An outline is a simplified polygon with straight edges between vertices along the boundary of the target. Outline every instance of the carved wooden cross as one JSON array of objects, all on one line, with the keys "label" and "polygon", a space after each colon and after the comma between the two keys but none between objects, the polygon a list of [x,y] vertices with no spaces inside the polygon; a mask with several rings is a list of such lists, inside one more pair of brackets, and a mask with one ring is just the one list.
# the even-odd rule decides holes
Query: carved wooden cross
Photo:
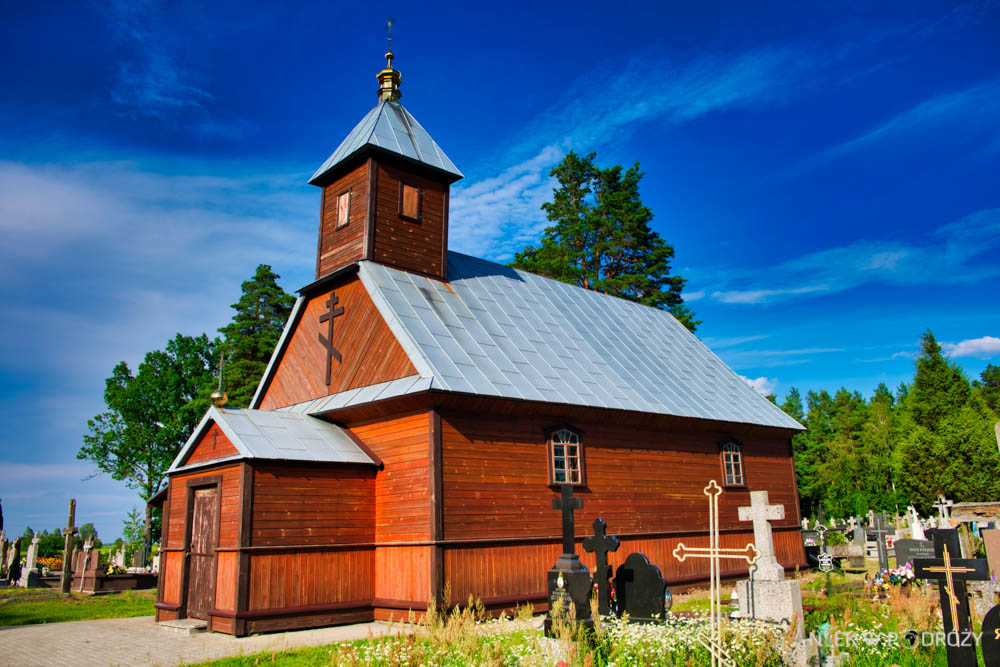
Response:
[{"label": "carved wooden cross", "polygon": [[606,523],[603,518],[599,517],[593,521],[594,535],[583,540],[583,546],[586,551],[595,554],[596,565],[594,573],[598,588],[599,614],[604,615],[610,614],[610,595],[608,579],[611,573],[607,558],[607,552],[616,552],[620,546],[620,541],[616,536],[606,536]]},{"label": "carved wooden cross", "polygon": [[969,641],[971,629],[968,598],[965,581],[989,579],[987,561],[979,559],[954,559],[951,555],[960,553],[957,532],[953,529],[938,529],[933,534],[936,558],[931,559],[917,558],[913,560],[914,574],[919,578],[937,579],[939,583],[944,630],[947,638],[948,665],[978,665],[974,641]]},{"label": "carved wooden cross", "polygon": [[64,544],[63,563],[61,585],[61,589],[64,594],[69,594],[72,575],[72,567],[71,558],[74,536],[79,529],[74,525],[75,519],[75,507],[76,503],[75,499],[71,499],[69,503],[69,511],[67,525],[61,532],[64,537]]},{"label": "carved wooden cross", "polygon": [[878,559],[880,569],[888,569],[888,559],[887,548],[885,540],[885,536],[890,532],[885,523],[886,519],[885,514],[881,512],[875,515],[875,525],[872,531],[876,535]]},{"label": "carved wooden cross", "polygon": [[574,509],[583,509],[583,503],[582,499],[573,497],[573,488],[571,484],[563,484],[561,490],[561,498],[554,498],[552,501],[552,509],[562,511],[562,527],[563,555],[569,555],[575,554],[575,540]]},{"label": "carved wooden cross", "polygon": [[337,307],[339,300],[335,293],[331,292],[329,298],[324,305],[329,310],[319,317],[319,323],[328,322],[328,328],[327,337],[324,338],[322,333],[318,334],[319,342],[323,345],[327,352],[326,367],[326,384],[329,385],[331,381],[332,367],[332,360],[336,359],[338,363],[342,360],[340,352],[335,348],[333,344],[334,318],[344,313],[344,307]]}]

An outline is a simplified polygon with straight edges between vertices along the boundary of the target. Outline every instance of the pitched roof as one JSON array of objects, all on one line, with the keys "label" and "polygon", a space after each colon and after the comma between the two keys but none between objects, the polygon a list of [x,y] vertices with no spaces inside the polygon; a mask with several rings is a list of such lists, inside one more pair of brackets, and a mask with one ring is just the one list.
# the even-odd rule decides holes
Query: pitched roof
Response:
[{"label": "pitched roof", "polygon": [[314,184],[326,173],[365,147],[372,146],[410,159],[451,175],[458,179],[463,175],[415,118],[396,101],[380,101],[355,127],[310,179],[309,183]]},{"label": "pitched roof", "polygon": [[[758,393],[667,312],[454,252],[448,252],[448,283],[363,260],[358,273],[370,296],[422,378],[429,381],[394,387],[394,393],[411,393],[429,388],[488,396],[637,411],[801,430],[802,426]],[[334,396],[322,402],[340,402]]]},{"label": "pitched roof", "polygon": [[[180,465],[196,445],[211,423],[216,423],[240,454],[220,460],[261,459],[340,463],[356,463],[378,465],[376,461],[339,427],[316,417],[292,412],[265,411],[249,409],[221,409],[212,405],[171,465],[168,472],[183,470],[189,466]],[[217,463],[219,459],[204,463]]]}]

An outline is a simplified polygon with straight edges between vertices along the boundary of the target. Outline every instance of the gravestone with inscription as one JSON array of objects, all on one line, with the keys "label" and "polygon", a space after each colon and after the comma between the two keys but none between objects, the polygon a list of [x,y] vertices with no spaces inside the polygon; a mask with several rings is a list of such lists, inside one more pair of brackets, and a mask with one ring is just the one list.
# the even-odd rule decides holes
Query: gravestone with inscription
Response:
[{"label": "gravestone with inscription", "polygon": [[40,573],[37,567],[37,557],[41,536],[39,532],[35,530],[30,544],[27,550],[25,567],[22,571],[19,583],[19,586],[26,588],[32,588],[41,586],[40,577]]},{"label": "gravestone with inscription", "polygon": [[1000,606],[995,606],[988,611],[983,619],[981,630],[981,648],[984,660],[984,664],[988,667],[995,665],[1000,665]]},{"label": "gravestone with inscription", "polygon": [[982,530],[981,535],[984,545],[986,556],[992,579],[1000,580],[1000,529],[991,528]]},{"label": "gravestone with inscription", "polygon": [[561,497],[552,499],[552,509],[562,511],[562,552],[554,567],[548,572],[547,579],[549,610],[544,622],[544,630],[547,635],[552,635],[553,611],[557,604],[567,614],[571,608],[575,614],[575,620],[587,626],[592,625],[593,621],[590,614],[590,597],[592,590],[592,581],[588,569],[580,561],[575,551],[575,541],[574,510],[583,508],[583,503],[581,499],[573,497],[573,488],[571,484],[562,484],[561,489]]},{"label": "gravestone with inscription", "polygon": [[934,545],[930,540],[902,539],[895,542],[896,566],[901,567],[908,563],[912,565],[915,558],[934,558]]},{"label": "gravestone with inscription", "polygon": [[630,621],[644,623],[663,621],[666,609],[665,600],[667,585],[658,567],[650,563],[647,557],[641,553],[631,553],[616,570],[614,583],[617,599],[617,614],[620,616],[627,613]]}]

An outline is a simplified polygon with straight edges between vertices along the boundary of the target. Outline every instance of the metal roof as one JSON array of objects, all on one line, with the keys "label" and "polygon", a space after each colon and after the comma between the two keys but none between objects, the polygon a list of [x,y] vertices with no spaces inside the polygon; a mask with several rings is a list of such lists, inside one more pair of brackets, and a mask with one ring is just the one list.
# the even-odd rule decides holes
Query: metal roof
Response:
[{"label": "metal roof", "polygon": [[[411,393],[431,388],[479,395],[628,410],[801,430],[802,426],[753,389],[668,312],[453,252],[448,253],[448,283],[365,261],[360,262],[359,277],[424,382],[394,386],[394,393]],[[312,402],[307,409],[314,413],[338,407],[346,392]]]},{"label": "metal roof", "polygon": [[264,459],[315,462],[377,464],[354,440],[339,427],[321,419],[304,414],[284,411],[266,411],[247,409],[222,409],[211,406],[172,464],[168,472],[183,470],[189,466],[180,465],[212,422],[216,423],[240,454],[226,459]]},{"label": "metal roof", "polygon": [[455,176],[457,181],[463,175],[415,118],[396,101],[381,101],[354,128],[335,151],[311,177],[309,183],[314,183],[327,172],[366,146],[370,145],[408,158]]}]

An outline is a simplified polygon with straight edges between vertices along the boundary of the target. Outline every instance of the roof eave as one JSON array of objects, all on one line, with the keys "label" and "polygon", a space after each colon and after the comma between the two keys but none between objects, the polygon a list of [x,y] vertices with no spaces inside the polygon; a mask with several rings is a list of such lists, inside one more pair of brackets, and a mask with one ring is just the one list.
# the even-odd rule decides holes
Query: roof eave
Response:
[{"label": "roof eave", "polygon": [[465,177],[461,172],[444,169],[371,143],[366,143],[351,153],[324,170],[318,172],[309,179],[308,184],[323,187],[357,166],[364,159],[370,156],[384,158],[409,168],[416,169],[433,180],[442,182],[449,185]]}]

